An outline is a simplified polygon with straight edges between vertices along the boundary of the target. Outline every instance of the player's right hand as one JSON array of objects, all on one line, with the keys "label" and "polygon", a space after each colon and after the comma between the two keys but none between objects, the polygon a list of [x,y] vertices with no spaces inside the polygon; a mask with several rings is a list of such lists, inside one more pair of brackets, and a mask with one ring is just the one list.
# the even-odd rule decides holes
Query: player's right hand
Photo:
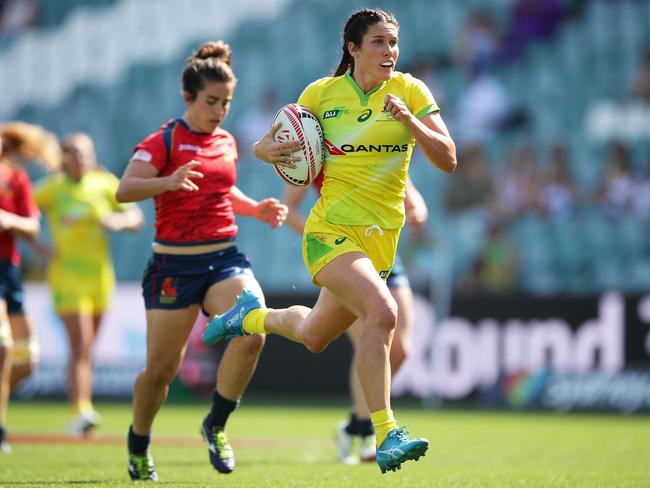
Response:
[{"label": "player's right hand", "polygon": [[280,121],[270,128],[270,130],[257,142],[253,146],[253,153],[260,160],[277,165],[291,168],[295,168],[295,162],[301,159],[293,155],[294,152],[299,150],[301,146],[299,142],[294,140],[279,142],[275,140],[275,136],[281,125]]},{"label": "player's right hand", "polygon": [[197,191],[200,187],[191,179],[199,179],[204,177],[203,173],[194,170],[195,167],[201,164],[199,161],[193,160],[178,168],[173,174],[168,177],[169,185],[169,191],[174,191],[178,190],[187,191]]}]

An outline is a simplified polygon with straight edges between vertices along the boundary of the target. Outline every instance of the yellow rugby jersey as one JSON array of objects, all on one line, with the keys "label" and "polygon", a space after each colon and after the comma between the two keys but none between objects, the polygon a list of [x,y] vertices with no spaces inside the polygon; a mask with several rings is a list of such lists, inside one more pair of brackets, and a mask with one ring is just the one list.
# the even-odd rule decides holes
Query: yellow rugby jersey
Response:
[{"label": "yellow rugby jersey", "polygon": [[35,190],[35,199],[46,215],[55,251],[50,267],[50,275],[55,276],[59,273],[83,275],[97,273],[102,267],[111,266],[110,251],[107,233],[100,224],[99,219],[115,211],[121,211],[125,208],[115,200],[115,192],[120,182],[113,174],[104,171],[90,171],[83,176],[80,182],[76,182],[62,174],[57,174],[47,178]]},{"label": "yellow rugby jersey", "polygon": [[321,196],[313,208],[315,212],[330,223],[348,225],[369,225],[376,224],[383,228],[390,229],[401,228],[404,223],[404,201],[408,168],[415,141],[406,126],[384,111],[384,98],[390,93],[400,98],[417,118],[440,111],[430,91],[424,83],[409,74],[395,72],[392,78],[365,94],[348,72],[343,76],[322,78],[309,85],[300,96],[298,102],[312,111],[321,123],[327,147],[324,168],[324,179]]}]

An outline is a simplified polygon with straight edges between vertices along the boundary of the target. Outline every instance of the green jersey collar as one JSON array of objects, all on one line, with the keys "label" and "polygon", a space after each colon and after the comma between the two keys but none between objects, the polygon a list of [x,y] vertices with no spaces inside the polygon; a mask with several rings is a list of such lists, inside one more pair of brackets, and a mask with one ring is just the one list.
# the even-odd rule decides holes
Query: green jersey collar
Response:
[{"label": "green jersey collar", "polygon": [[382,88],[388,82],[386,81],[382,82],[381,84],[375,87],[365,94],[351,75],[350,69],[348,69],[345,74],[345,76],[348,81],[352,86],[359,98],[362,106],[368,106],[368,101],[371,95]]}]

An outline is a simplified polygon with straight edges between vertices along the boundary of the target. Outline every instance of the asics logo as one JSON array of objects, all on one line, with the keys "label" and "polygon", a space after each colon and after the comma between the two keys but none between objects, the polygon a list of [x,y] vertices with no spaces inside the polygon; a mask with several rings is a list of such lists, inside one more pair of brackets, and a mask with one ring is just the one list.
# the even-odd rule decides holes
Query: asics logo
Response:
[{"label": "asics logo", "polygon": [[245,311],[244,307],[241,307],[239,312],[240,313],[236,314],[226,321],[226,326],[229,327],[236,323],[239,320],[243,319],[244,315],[245,315]]}]

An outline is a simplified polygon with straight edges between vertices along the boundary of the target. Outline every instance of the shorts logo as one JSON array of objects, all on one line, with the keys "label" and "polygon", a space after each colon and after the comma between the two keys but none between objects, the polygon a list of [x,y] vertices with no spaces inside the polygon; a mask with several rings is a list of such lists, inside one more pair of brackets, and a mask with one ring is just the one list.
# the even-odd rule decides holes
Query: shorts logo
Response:
[{"label": "shorts logo", "polygon": [[160,302],[169,304],[175,302],[177,298],[177,293],[174,277],[166,277],[163,282],[161,287],[160,298]]},{"label": "shorts logo", "polygon": [[342,244],[348,238],[346,237],[340,237],[335,240],[335,244],[338,245]]}]

